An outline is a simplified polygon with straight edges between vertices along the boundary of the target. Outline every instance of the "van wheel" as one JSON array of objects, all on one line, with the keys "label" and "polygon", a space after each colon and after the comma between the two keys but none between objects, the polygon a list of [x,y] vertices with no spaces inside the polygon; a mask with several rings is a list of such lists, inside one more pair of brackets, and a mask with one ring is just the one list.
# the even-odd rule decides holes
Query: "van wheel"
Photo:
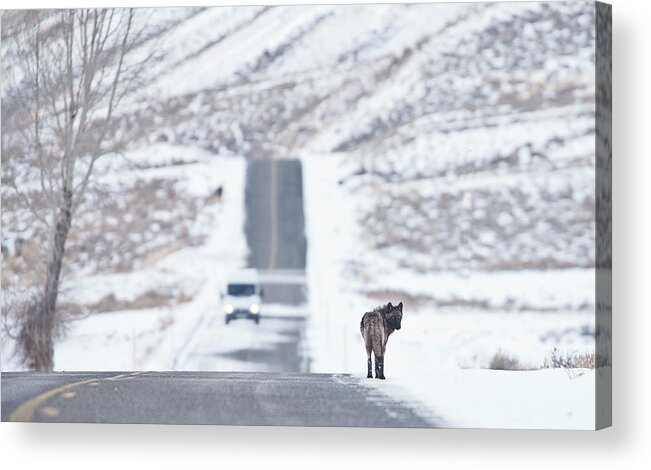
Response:
[{"label": "van wheel", "polygon": [[260,320],[260,319],[258,316],[256,319],[255,317],[255,321],[254,319],[256,325],[259,324]]},{"label": "van wheel", "polygon": [[228,325],[230,321],[230,317],[228,316],[226,316],[225,319],[225,324]]}]

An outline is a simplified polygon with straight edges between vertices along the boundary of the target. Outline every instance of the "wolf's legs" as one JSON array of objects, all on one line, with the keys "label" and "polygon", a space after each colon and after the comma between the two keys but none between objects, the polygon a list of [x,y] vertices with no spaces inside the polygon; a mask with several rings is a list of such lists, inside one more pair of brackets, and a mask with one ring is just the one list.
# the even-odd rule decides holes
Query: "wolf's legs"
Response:
[{"label": "wolf's legs", "polygon": [[371,342],[368,338],[368,336],[364,336],[366,352],[367,352],[367,378],[372,378],[372,359],[371,361],[372,346]]},{"label": "wolf's legs", "polygon": [[376,378],[384,380],[385,379],[384,372],[384,356],[376,356],[375,361],[376,359]]},{"label": "wolf's legs", "polygon": [[367,378],[372,378],[372,366],[371,353],[371,349],[369,348],[367,348]]}]

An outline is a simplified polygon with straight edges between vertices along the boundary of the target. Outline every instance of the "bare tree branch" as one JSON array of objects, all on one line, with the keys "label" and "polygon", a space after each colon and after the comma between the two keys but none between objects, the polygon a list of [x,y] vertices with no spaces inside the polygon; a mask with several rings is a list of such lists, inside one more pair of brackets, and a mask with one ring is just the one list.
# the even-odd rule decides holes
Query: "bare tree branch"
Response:
[{"label": "bare tree branch", "polygon": [[3,122],[3,185],[5,181],[5,161],[10,161],[6,179],[19,201],[47,233],[47,245],[43,257],[45,273],[35,298],[24,310],[24,318],[18,338],[31,368],[48,370],[53,367],[53,334],[59,323],[56,309],[68,235],[73,223],[73,217],[86,195],[99,158],[122,147],[124,136],[116,135],[117,123],[115,115],[122,99],[131,93],[151,54],[141,54],[142,60],[127,61],[127,55],[139,45],[139,33],[133,30],[134,9],[86,9],[30,12],[17,12],[8,19],[9,27],[5,30],[3,17],[3,41],[10,37],[16,62],[10,76],[16,78],[6,85],[6,95],[12,103],[5,118],[11,123],[12,133],[6,136]]}]

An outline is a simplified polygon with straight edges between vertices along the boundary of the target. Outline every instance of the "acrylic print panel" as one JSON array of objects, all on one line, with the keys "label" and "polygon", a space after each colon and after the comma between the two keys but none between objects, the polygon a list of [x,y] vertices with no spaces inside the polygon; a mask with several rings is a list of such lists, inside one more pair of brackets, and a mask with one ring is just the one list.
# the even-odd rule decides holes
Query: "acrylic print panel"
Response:
[{"label": "acrylic print panel", "polygon": [[330,426],[594,429],[610,425],[610,299],[611,155],[610,6],[588,2],[521,2],[12,11],[2,14],[2,421]]}]

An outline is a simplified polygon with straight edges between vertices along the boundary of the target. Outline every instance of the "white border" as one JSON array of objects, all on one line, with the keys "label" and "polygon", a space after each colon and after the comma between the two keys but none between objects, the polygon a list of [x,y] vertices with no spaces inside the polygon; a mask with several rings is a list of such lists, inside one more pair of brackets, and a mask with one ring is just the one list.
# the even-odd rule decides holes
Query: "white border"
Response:
[{"label": "white border", "polygon": [[[614,427],[601,432],[428,430],[233,427],[122,425],[29,425],[9,423],[0,423],[0,461],[3,468],[73,468],[114,469],[119,467],[166,469],[203,468],[324,469],[334,465],[356,468],[407,468],[411,465],[440,469],[457,468],[541,469],[589,467],[593,469],[642,468],[642,459],[651,457],[649,424],[651,420],[650,409],[649,341],[651,314],[649,283],[651,224],[649,220],[651,197],[651,159],[649,155],[649,112],[651,108],[648,51],[651,40],[648,19],[651,13],[650,3],[632,0],[613,0],[614,43],[614,175],[614,277]],[[147,6],[180,5],[174,1],[59,1],[54,4],[41,0],[5,0],[1,8],[107,6]],[[231,0],[227,2],[195,1],[195,5],[243,4],[346,3],[339,1],[320,2],[272,1],[259,2]]]}]

